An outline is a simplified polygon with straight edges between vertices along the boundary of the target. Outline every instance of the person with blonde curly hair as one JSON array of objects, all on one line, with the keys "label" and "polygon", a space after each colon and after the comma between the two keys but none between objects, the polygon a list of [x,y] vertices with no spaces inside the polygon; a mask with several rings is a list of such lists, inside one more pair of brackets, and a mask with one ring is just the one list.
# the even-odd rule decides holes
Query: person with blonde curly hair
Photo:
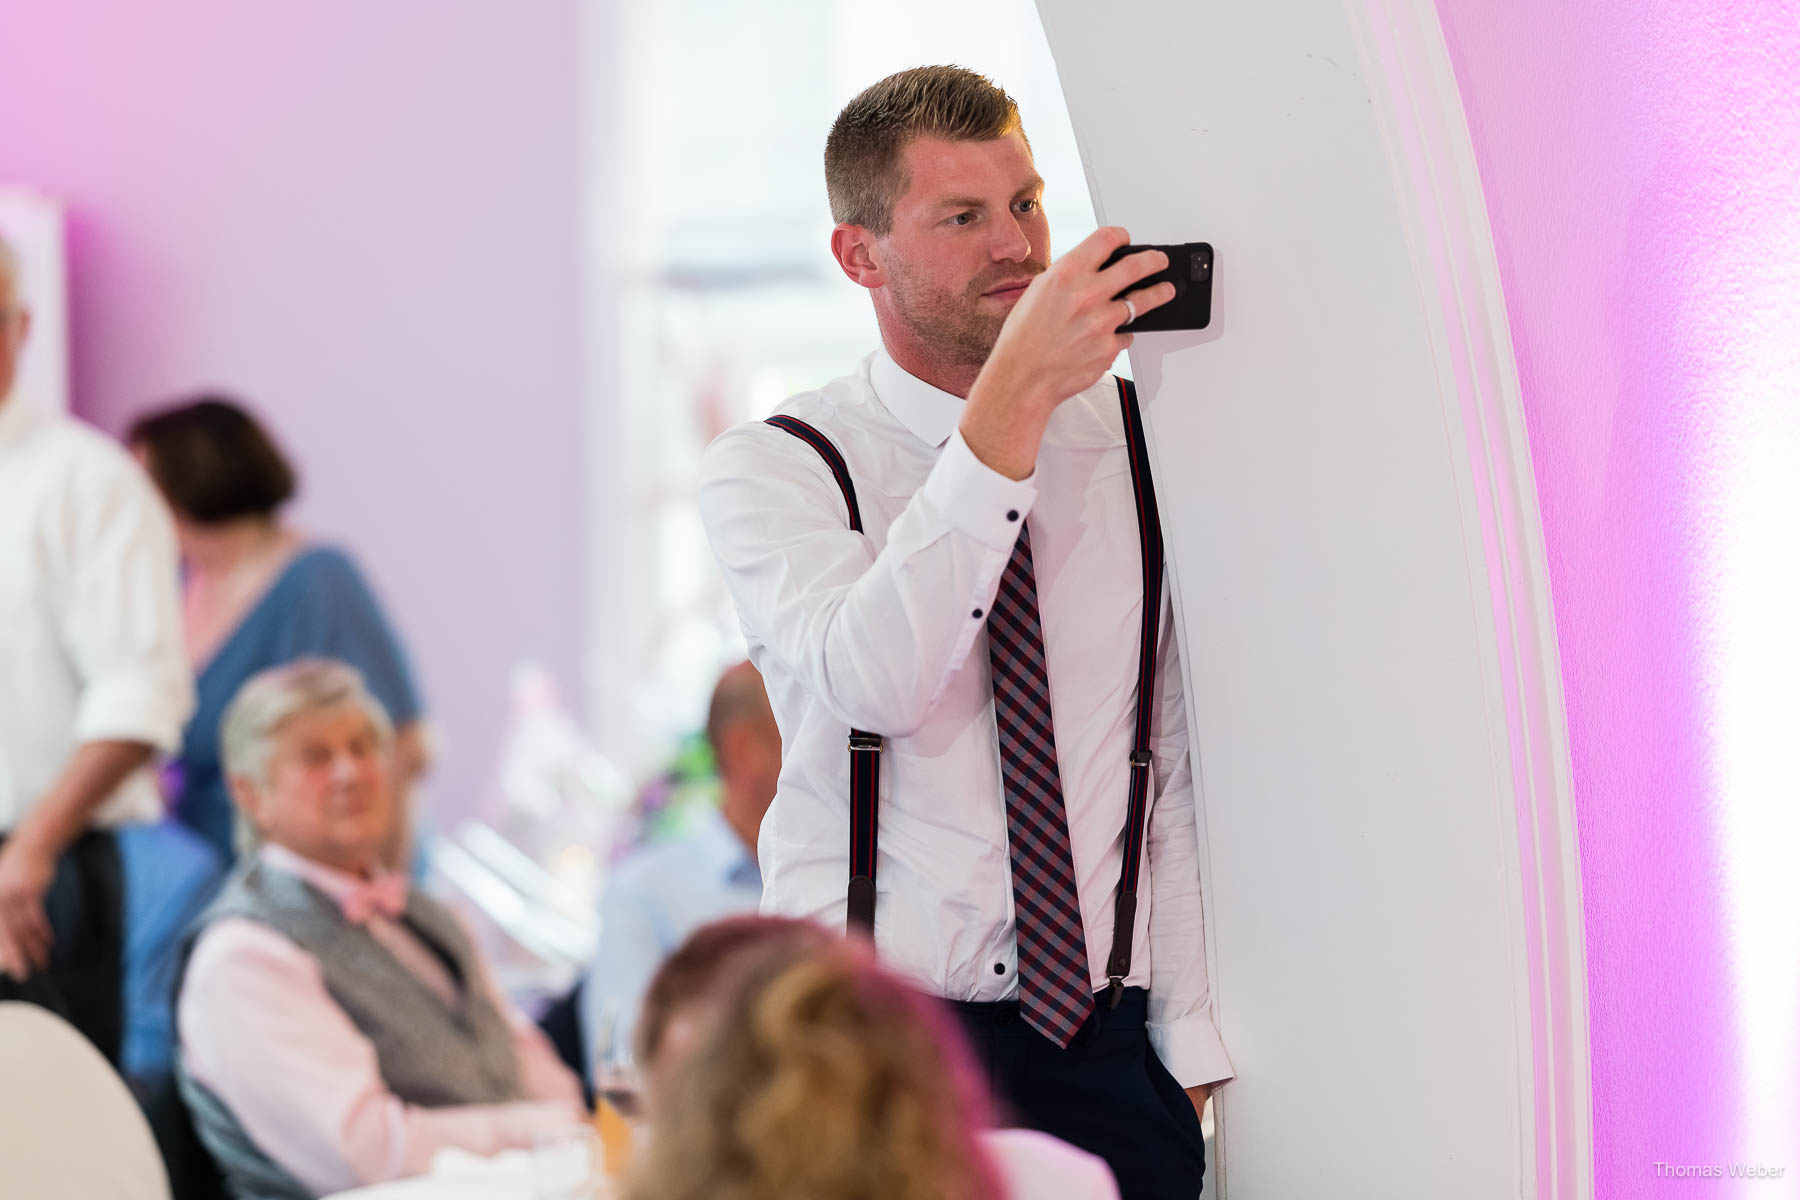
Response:
[{"label": "person with blonde curly hair", "polygon": [[1105,1162],[1040,1132],[991,1129],[991,1102],[958,1030],[940,1004],[878,966],[866,947],[801,920],[743,916],[698,930],[667,962],[648,992],[638,1040],[653,1131],[626,1193],[630,1200],[1012,1200],[1045,1195],[1112,1200],[1118,1191]]}]

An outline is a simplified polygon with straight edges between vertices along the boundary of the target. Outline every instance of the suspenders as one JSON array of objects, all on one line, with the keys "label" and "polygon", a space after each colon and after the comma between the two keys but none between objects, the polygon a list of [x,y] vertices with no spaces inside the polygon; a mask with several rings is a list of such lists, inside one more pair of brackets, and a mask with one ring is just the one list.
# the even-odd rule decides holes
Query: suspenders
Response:
[{"label": "suspenders", "polygon": [[1139,645],[1138,693],[1130,767],[1122,874],[1116,901],[1112,948],[1106,967],[1111,1007],[1118,1006],[1125,976],[1130,972],[1137,897],[1150,786],[1153,770],[1150,748],[1150,724],[1156,681],[1156,650],[1164,563],[1162,535],[1143,426],[1132,381],[1117,378],[1139,527],[1144,596]]},{"label": "suspenders", "polygon": [[[1144,600],[1139,645],[1138,695],[1131,756],[1122,871],[1115,907],[1112,949],[1106,967],[1111,1005],[1117,1007],[1130,968],[1136,907],[1151,778],[1150,723],[1156,683],[1156,646],[1164,565],[1162,537],[1143,426],[1132,381],[1114,377],[1119,392],[1139,528]],[[879,735],[852,729],[848,741],[851,760],[851,813],[849,846],[848,927],[873,936],[878,802],[882,740]],[[807,443],[825,460],[843,494],[852,531],[862,532],[860,512],[847,464],[834,444],[814,427],[794,417],[779,414],[765,421]]]},{"label": "suspenders", "polygon": [[[882,738],[876,734],[852,728],[848,741],[851,764],[851,801],[849,845],[848,926],[872,936],[874,922],[877,825]],[[862,533],[860,510],[846,462],[832,442],[805,421],[777,414],[766,421],[807,443],[822,457],[834,475],[845,500],[851,530]]]}]

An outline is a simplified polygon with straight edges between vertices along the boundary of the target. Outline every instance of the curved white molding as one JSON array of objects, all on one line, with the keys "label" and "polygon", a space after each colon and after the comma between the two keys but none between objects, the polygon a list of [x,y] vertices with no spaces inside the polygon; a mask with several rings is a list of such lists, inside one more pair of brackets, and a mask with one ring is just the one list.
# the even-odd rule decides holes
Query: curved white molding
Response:
[{"label": "curved white molding", "polygon": [[1506,725],[1518,829],[1532,1054],[1522,1095],[1535,1096],[1535,1166],[1539,1200],[1585,1200],[1593,1195],[1593,1147],[1584,925],[1572,775],[1548,569],[1520,387],[1488,214],[1454,72],[1434,6],[1421,0],[1344,0],[1402,209],[1421,296],[1438,299],[1426,323],[1439,364],[1448,427],[1463,429],[1479,538],[1470,538],[1471,572],[1491,596],[1491,658]]},{"label": "curved white molding", "polygon": [[[1556,634],[1520,389],[1479,176],[1436,10],[1422,0],[1311,0],[1270,8],[1122,0],[1102,11],[1080,0],[1039,0],[1099,214],[1144,242],[1214,240],[1219,264],[1212,329],[1139,338],[1131,358],[1146,404],[1175,582],[1197,784],[1207,945],[1215,1016],[1238,1075],[1219,1095],[1214,1181],[1223,1197],[1317,1195],[1334,1190],[1427,1200],[1588,1200],[1593,1182],[1583,911]],[[1122,30],[1134,53],[1129,73],[1093,48]]]},{"label": "curved white molding", "polygon": [[62,412],[70,408],[68,270],[65,253],[63,212],[57,202],[26,187],[0,185],[0,236],[5,237],[21,261],[23,300],[32,313],[32,325],[14,391],[23,403],[49,411]]}]

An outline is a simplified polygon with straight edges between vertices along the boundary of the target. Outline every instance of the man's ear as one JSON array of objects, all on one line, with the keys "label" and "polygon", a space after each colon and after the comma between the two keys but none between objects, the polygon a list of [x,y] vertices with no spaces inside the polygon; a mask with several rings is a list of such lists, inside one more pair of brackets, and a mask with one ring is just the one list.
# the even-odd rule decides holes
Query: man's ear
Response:
[{"label": "man's ear", "polygon": [[259,837],[263,835],[265,828],[262,809],[263,790],[249,776],[231,775],[227,777],[228,788],[233,799],[251,828]]},{"label": "man's ear", "polygon": [[887,277],[881,265],[875,235],[865,227],[844,223],[834,226],[831,237],[831,250],[841,269],[853,282],[871,290],[885,286]]},{"label": "man's ear", "polygon": [[735,720],[726,724],[719,734],[720,745],[715,748],[715,765],[722,783],[742,772],[749,732],[742,720]]}]

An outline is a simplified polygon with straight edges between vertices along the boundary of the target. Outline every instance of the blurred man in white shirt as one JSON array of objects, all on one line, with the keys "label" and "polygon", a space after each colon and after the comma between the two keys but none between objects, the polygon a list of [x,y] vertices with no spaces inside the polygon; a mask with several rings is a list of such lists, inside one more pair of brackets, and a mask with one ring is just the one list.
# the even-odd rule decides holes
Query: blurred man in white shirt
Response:
[{"label": "blurred man in white shirt", "polygon": [[757,911],[763,886],[756,858],[756,845],[762,821],[775,792],[781,764],[781,740],[759,672],[746,661],[726,671],[715,687],[706,724],[722,792],[719,811],[706,813],[696,828],[674,839],[645,846],[623,861],[609,882],[603,901],[600,939],[595,960],[580,992],[581,1035],[588,1059],[603,1047],[616,1051],[630,1045],[643,992],[663,960],[695,929],[724,916]]},{"label": "blurred man in white shirt", "polygon": [[11,394],[30,324],[15,253],[0,241],[0,998],[28,999],[61,1011],[116,1064],[121,1035],[122,884],[116,849],[108,831],[124,823],[155,820],[162,809],[148,766],[155,753],[172,751],[193,705],[193,687],[180,641],[176,544],[167,511],[136,464],[113,441],[69,418],[28,408]]}]

